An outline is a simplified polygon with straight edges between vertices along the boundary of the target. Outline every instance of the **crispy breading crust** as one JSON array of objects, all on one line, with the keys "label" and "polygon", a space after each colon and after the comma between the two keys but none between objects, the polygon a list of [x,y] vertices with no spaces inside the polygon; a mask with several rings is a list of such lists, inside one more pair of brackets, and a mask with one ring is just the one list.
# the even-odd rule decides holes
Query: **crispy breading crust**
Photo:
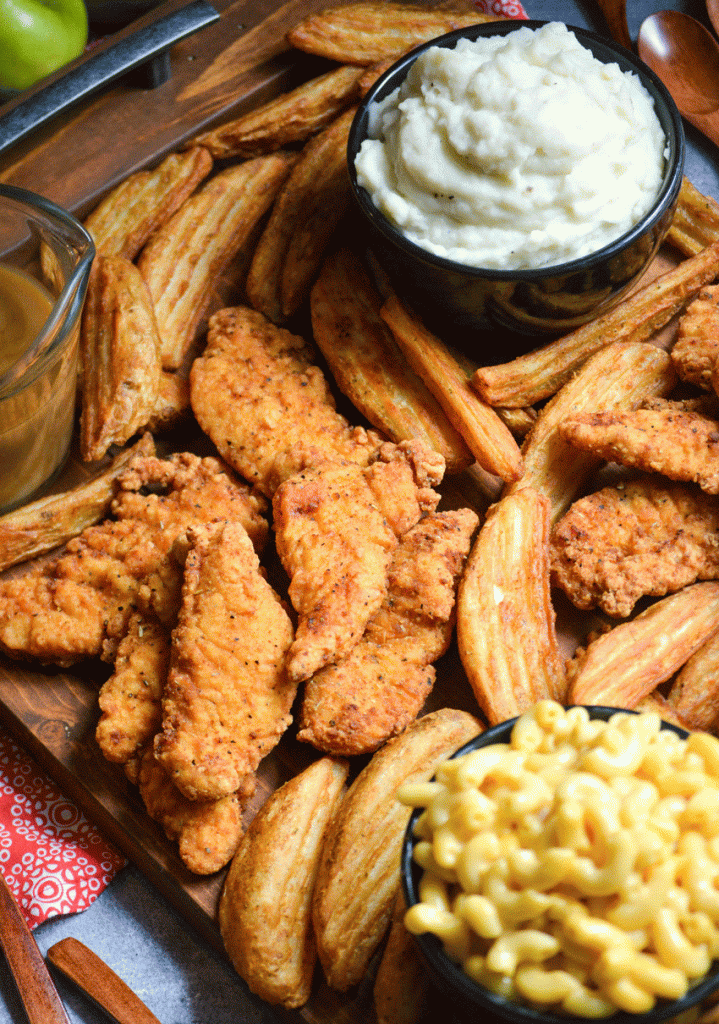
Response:
[{"label": "crispy breading crust", "polygon": [[402,536],[389,569],[387,595],[376,615],[370,620],[361,641],[344,660],[319,672],[306,683],[300,715],[298,738],[326,752],[346,756],[372,752],[416,718],[434,684],[435,672],[432,664],[447,650],[453,629],[456,587],[479,519],[472,510],[460,510],[429,514]]},{"label": "crispy breading crust", "polygon": [[628,617],[641,596],[663,596],[699,579],[719,578],[719,500],[690,485],[672,484],[660,478],[649,477],[605,488],[575,502],[553,529],[550,542],[552,581],[565,592],[575,606],[582,609],[601,608],[606,614],[616,617]]},{"label": "crispy breading crust", "polygon": [[337,411],[325,378],[316,364],[313,348],[300,337],[276,326],[259,312],[245,306],[221,310],[210,319],[207,345],[202,355],[192,365],[190,376],[192,409],[202,429],[209,435],[225,460],[269,498],[282,481],[305,468],[326,460],[349,460],[365,466],[382,443],[379,436],[360,427],[354,428]]},{"label": "crispy breading crust", "polygon": [[278,741],[291,721],[290,711],[297,688],[289,679],[284,665],[293,635],[292,624],[282,602],[260,571],[259,560],[245,529],[235,522],[187,531],[192,546],[186,558],[180,614],[173,632],[171,662],[164,693],[162,730],[155,739],[155,755],[179,790],[190,799],[217,799],[236,791]]},{"label": "crispy breading crust", "polygon": [[567,442],[602,459],[651,473],[659,473],[674,480],[694,482],[711,495],[719,493],[719,422],[700,413],[669,408],[657,409],[643,408],[630,411],[607,410],[567,416],[559,425],[560,436]]}]

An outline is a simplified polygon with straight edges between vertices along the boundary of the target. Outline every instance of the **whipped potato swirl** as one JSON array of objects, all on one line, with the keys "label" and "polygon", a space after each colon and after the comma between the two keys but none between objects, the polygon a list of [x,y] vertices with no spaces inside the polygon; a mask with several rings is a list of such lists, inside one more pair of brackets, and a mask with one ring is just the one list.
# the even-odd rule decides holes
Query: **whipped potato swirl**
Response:
[{"label": "whipped potato swirl", "polygon": [[432,47],[417,57],[401,87],[376,106],[371,118],[370,139],[364,141],[355,162],[358,179],[380,211],[412,241],[435,254],[475,268],[524,269],[552,266],[592,253],[625,233],[649,211],[660,189],[665,162],[666,140],[650,96],[636,75],[597,60],[562,23],[550,23],[536,30],[523,27],[506,35],[460,40],[455,48]]}]

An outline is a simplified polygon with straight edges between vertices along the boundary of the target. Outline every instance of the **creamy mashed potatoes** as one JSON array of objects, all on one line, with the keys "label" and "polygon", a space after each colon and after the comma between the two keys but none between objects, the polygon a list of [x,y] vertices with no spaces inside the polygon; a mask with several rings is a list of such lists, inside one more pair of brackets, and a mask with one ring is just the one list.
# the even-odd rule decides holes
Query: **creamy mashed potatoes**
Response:
[{"label": "creamy mashed potatoes", "polygon": [[364,141],[355,162],[358,179],[376,205],[411,241],[431,252],[472,267],[518,269],[551,266],[592,253],[627,231],[649,210],[659,190],[664,167],[666,141],[651,98],[636,76],[596,59],[562,23],[550,23],[535,31],[525,27],[505,35],[460,41],[454,49],[433,46],[418,57],[401,87],[379,105],[372,116],[370,139]]}]

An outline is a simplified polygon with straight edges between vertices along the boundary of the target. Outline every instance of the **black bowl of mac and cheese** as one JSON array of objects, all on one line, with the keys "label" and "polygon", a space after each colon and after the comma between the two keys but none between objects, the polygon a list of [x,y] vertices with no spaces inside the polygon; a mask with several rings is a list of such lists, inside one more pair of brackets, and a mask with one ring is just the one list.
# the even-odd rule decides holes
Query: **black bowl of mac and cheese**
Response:
[{"label": "black bowl of mac and cheese", "polygon": [[484,362],[500,362],[513,353],[501,350],[496,337],[497,326],[516,333],[515,346],[526,349],[532,344],[527,337],[565,333],[612,308],[636,282],[655,255],[672,219],[683,174],[684,138],[681,118],[663,83],[631,52],[591,32],[557,23],[508,21],[462,28],[411,50],[377,80],[358,108],[348,139],[348,165],[355,206],[367,245],[397,290],[438,333],[449,329]]},{"label": "black bowl of mac and cheese", "polygon": [[403,846],[401,876],[406,905],[405,925],[413,935],[431,978],[469,1016],[481,1011],[526,1024],[565,1024],[568,1016],[588,1020],[609,1016],[615,1024],[673,1018],[706,999],[719,985],[719,740],[705,733],[689,733],[650,714],[603,707],[564,707],[544,700],[522,716],[487,730],[442,764],[431,783],[402,787],[400,799],[414,807]]}]

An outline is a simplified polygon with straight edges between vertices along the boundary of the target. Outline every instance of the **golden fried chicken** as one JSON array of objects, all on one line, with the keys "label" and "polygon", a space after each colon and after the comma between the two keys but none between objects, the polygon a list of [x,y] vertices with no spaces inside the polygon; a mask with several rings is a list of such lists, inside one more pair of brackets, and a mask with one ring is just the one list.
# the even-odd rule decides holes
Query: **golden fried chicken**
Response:
[{"label": "golden fried chicken", "polygon": [[559,432],[566,441],[601,458],[647,472],[660,473],[674,480],[694,482],[710,494],[719,493],[719,421],[697,412],[666,408],[643,408],[632,411],[601,411],[568,417],[559,424]]},{"label": "golden fried chicken", "polygon": [[98,700],[101,714],[96,730],[96,740],[106,760],[125,765],[143,749],[159,729],[161,721],[161,699],[170,661],[170,634],[159,621],[138,613],[131,616],[127,633],[119,643],[113,674],[101,687]]},{"label": "golden fried chicken", "polygon": [[229,464],[270,498],[280,483],[300,471],[321,461],[351,461],[366,466],[382,439],[372,431],[352,426],[337,411],[325,377],[314,361],[314,350],[301,338],[275,325],[260,313],[245,307],[222,309],[211,318],[206,349],[192,365],[190,377],[192,407],[197,420]]},{"label": "golden fried chicken", "polygon": [[675,367],[680,378],[708,390],[712,388],[712,373],[719,354],[719,285],[713,284],[704,287],[688,305],[679,322],[677,338],[670,354]]},{"label": "golden fried chicken", "polygon": [[366,470],[354,463],[328,463],[301,473],[284,482],[274,495],[273,506],[277,551],[290,578],[289,597],[299,617],[295,639],[289,652],[288,673],[298,682],[347,655],[361,637],[371,616],[377,611],[387,591],[387,572],[398,538],[438,504],[439,495],[429,484],[440,481],[445,460],[428,449],[422,441],[383,445],[378,460]]},{"label": "golden fried chicken", "polygon": [[575,606],[582,609],[600,608],[609,616],[628,617],[638,599],[644,596],[663,596],[698,580],[719,578],[719,500],[691,485],[673,484],[656,477],[647,477],[615,486],[610,486],[577,501],[554,527],[550,542],[552,582],[564,591]]},{"label": "golden fried chicken", "polygon": [[243,834],[242,812],[255,790],[255,779],[253,775],[244,776],[242,789],[216,800],[206,801],[192,801],[183,796],[172,783],[164,768],[157,762],[151,744],[145,750],[141,757],[138,782],[141,796],[150,817],[161,825],[169,839],[178,841],[180,857],[187,868],[194,873],[204,875],[218,871],[232,859]]},{"label": "golden fried chicken", "polygon": [[[120,490],[112,504],[113,519],[88,528],[68,543],[64,553],[48,564],[32,567],[27,574],[0,582],[0,650],[12,657],[32,657],[66,666],[81,659],[100,655],[112,661],[132,614],[138,610],[173,624],[179,601],[181,570],[170,554],[174,541],[191,525],[236,519],[247,528],[259,548],[265,543],[268,527],[262,515],[266,504],[218,460],[182,453],[165,460],[153,457],[134,459],[118,481]],[[145,488],[159,489],[161,493],[145,493]]]},{"label": "golden fried chicken", "polygon": [[179,622],[173,631],[170,669],[164,691],[162,731],[155,737],[155,754],[179,790],[190,799],[215,799],[235,792],[277,742],[291,721],[290,712],[297,686],[289,680],[285,667],[286,655],[293,638],[292,623],[280,600],[260,570],[259,560],[247,533],[239,523],[231,523],[187,532],[193,545],[186,558]]},{"label": "golden fried chicken", "polygon": [[388,575],[388,592],[381,607],[369,623],[363,637],[345,659],[318,672],[307,683],[301,708],[298,738],[326,752],[346,756],[374,751],[390,737],[402,731],[418,714],[434,684],[435,672],[432,664],[447,650],[453,629],[456,589],[479,518],[472,510],[464,509],[429,514],[405,533],[395,551]]}]

